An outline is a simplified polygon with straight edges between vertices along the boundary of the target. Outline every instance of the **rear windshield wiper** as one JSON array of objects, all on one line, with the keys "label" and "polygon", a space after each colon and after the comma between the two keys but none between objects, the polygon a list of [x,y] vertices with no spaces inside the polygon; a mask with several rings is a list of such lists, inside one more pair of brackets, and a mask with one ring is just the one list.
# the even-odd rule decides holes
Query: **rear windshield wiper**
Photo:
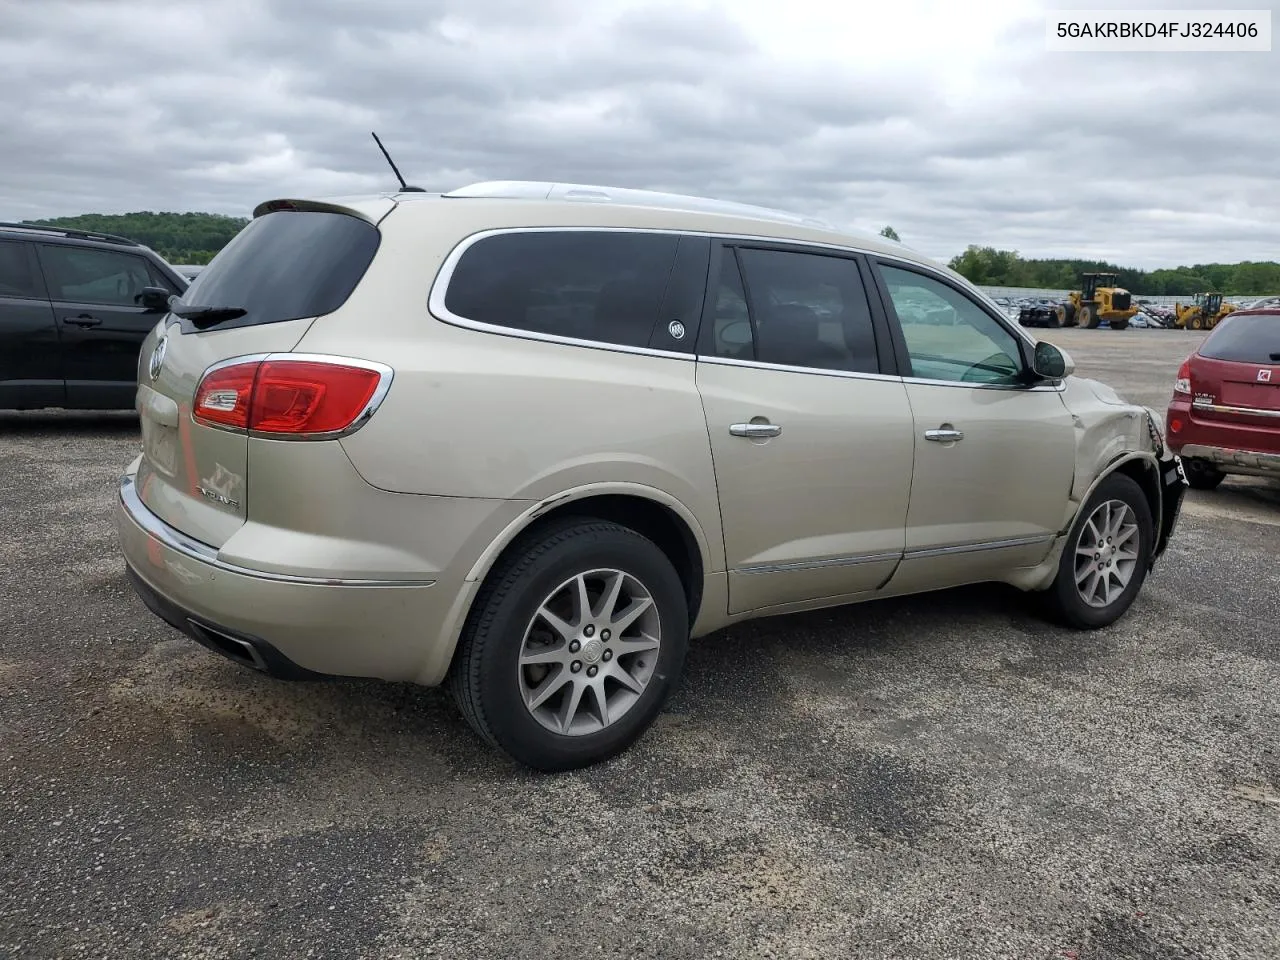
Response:
[{"label": "rear windshield wiper", "polygon": [[170,312],[180,318],[190,320],[193,326],[201,330],[209,328],[217,324],[244,316],[247,312],[244,308],[227,306],[204,306],[185,304],[178,300],[174,300],[170,305]]}]

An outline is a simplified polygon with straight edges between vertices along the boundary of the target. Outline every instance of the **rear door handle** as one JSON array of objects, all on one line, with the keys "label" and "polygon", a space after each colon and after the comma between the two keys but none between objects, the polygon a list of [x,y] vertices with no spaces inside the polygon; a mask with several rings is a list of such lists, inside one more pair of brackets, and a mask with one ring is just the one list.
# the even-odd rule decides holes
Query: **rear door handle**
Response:
[{"label": "rear door handle", "polygon": [[936,429],[926,430],[924,435],[927,440],[938,442],[952,442],[964,439],[964,433],[959,430],[951,428]]},{"label": "rear door handle", "polygon": [[88,314],[82,314],[74,317],[69,316],[64,318],[64,323],[71,324],[82,327],[91,327],[100,325],[103,321]]},{"label": "rear door handle", "polygon": [[781,425],[766,423],[733,423],[729,428],[730,434],[737,437],[758,438],[776,437],[782,433]]}]

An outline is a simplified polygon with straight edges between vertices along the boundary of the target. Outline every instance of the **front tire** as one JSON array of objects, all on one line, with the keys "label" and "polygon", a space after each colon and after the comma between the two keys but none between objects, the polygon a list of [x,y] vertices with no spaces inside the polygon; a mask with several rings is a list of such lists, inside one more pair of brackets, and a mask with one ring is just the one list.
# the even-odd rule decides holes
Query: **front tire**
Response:
[{"label": "front tire", "polygon": [[689,614],[684,587],[670,560],[654,543],[635,531],[614,523],[583,518],[569,518],[537,529],[514,544],[487,579],[473,606],[450,675],[450,686],[460,710],[478,734],[522,764],[546,772],[575,769],[603,761],[629,748],[650,726],[679,680],[688,644]]},{"label": "front tire", "polygon": [[1155,530],[1149,503],[1141,487],[1125,474],[1112,474],[1101,482],[1079,513],[1067,539],[1056,577],[1046,596],[1057,619],[1074,629],[1090,630],[1108,626],[1122,617],[1139,593],[1150,567]]},{"label": "front tire", "polygon": [[1080,308],[1079,315],[1079,325],[1089,329],[1095,329],[1099,326],[1100,320],[1096,307],[1091,304],[1086,304]]}]

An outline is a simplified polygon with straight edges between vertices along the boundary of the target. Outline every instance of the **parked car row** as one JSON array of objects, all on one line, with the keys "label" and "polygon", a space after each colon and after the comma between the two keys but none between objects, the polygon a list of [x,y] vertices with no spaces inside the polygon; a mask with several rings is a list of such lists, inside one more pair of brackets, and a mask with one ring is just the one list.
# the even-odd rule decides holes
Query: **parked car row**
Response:
[{"label": "parked car row", "polygon": [[[0,234],[0,308],[13,344],[62,351],[34,394],[30,375],[0,383],[0,405],[136,406],[143,448],[121,479],[115,519],[131,583],[151,611],[210,650],[276,677],[363,676],[449,686],[463,715],[485,740],[536,769],[569,769],[616,755],[646,731],[677,681],[689,639],[755,617],[995,580],[1040,594],[1054,617],[1080,630],[1101,627],[1123,616],[1174,531],[1186,485],[1209,490],[1230,473],[1280,477],[1280,309],[1239,311],[1220,323],[1181,367],[1164,418],[1076,375],[1066,353],[1035,338],[969,283],[899,245],[851,235],[783,213],[638,191],[521,182],[343,201],[272,200],[192,284],[148,250],[119,238],[26,227]],[[56,324],[93,332],[113,309],[116,350],[131,366],[105,385],[69,359],[84,344]]]}]

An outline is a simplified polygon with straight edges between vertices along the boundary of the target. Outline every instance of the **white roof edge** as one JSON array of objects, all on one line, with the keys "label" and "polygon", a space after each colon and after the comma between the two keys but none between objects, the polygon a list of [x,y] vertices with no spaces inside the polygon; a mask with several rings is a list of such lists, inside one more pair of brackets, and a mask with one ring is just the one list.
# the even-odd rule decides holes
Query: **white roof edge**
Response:
[{"label": "white roof edge", "polygon": [[468,185],[443,194],[446,198],[468,198],[554,200],[609,203],[683,211],[701,212],[791,224],[845,233],[825,220],[772,208],[710,198],[631,188],[622,188],[596,185],[534,181],[485,181]]}]

